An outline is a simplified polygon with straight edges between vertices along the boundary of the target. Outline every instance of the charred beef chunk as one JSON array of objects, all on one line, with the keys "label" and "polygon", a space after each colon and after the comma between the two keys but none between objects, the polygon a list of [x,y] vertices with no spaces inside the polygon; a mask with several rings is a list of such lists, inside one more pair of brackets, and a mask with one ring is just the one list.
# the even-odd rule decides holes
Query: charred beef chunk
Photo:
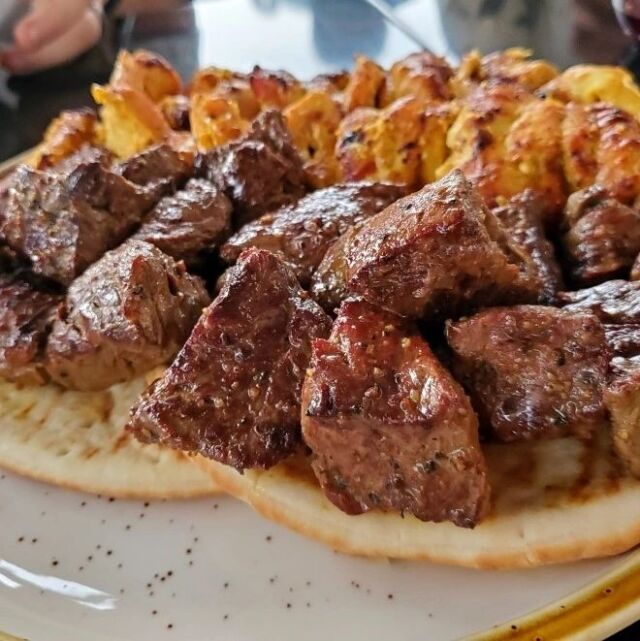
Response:
[{"label": "charred beef chunk", "polygon": [[492,308],[457,322],[448,322],[446,332],[448,342],[454,354],[453,371],[466,388],[480,417],[482,426],[490,431],[495,438],[506,442],[574,435],[589,436],[604,417],[602,396],[609,362],[609,354],[602,325],[594,315],[539,306],[519,306],[511,308]]},{"label": "charred beef chunk", "polygon": [[243,227],[225,243],[220,252],[222,259],[229,263],[235,262],[242,251],[250,247],[257,247],[278,253],[292,266],[302,285],[307,286],[314,271],[320,263],[330,245],[350,228],[359,225],[368,218],[379,212],[406,193],[405,189],[396,185],[375,183],[346,183],[319,190],[304,197],[295,204],[288,205],[274,212],[266,214],[257,220]]},{"label": "charred beef chunk", "polygon": [[555,256],[553,245],[545,236],[543,224],[544,216],[544,205],[533,190],[526,190],[511,199],[508,203],[492,210],[511,238],[522,247],[531,260],[526,263],[531,278],[539,283],[537,302],[544,304],[554,303],[556,294],[562,287],[562,273]]},{"label": "charred beef chunk", "polygon": [[611,379],[604,395],[605,404],[610,415],[612,437],[615,451],[631,473],[640,478],[640,355],[628,358],[616,357],[611,362]]},{"label": "charred beef chunk", "polygon": [[49,172],[63,175],[67,175],[81,165],[95,163],[102,165],[105,169],[109,169],[113,161],[113,154],[103,147],[85,144],[72,154],[61,160],[52,166],[44,167],[39,166],[38,169],[44,169]]},{"label": "charred beef chunk", "polygon": [[[339,244],[345,256],[338,260],[332,255],[334,263],[344,265],[345,275],[335,277],[337,282],[344,282],[348,291],[392,311],[408,317],[442,318],[462,312],[479,304],[487,305],[505,302],[528,302],[536,300],[540,285],[526,276],[528,258],[519,246],[511,241],[496,218],[483,204],[478,194],[458,170],[415,193],[397,201],[382,212],[366,221],[358,231],[350,236],[349,242]],[[327,299],[336,298],[327,293],[328,286],[319,280],[325,269],[320,269],[313,286],[314,294]]]},{"label": "charred beef chunk", "polygon": [[631,356],[640,355],[640,324],[619,325],[613,324],[605,324],[604,328],[607,343],[613,356]]},{"label": "charred beef chunk", "polygon": [[27,384],[39,384],[46,380],[42,360],[48,332],[52,323],[56,305],[62,300],[62,295],[41,289],[19,275],[2,275],[0,279],[0,377]]},{"label": "charred beef chunk", "polygon": [[81,164],[66,176],[37,171],[25,166],[18,168],[11,186],[5,216],[0,231],[10,246],[30,262],[34,273],[67,285],[107,250],[119,244],[139,222],[150,205],[149,197],[138,186],[107,170],[99,163]]},{"label": "charred beef chunk", "polygon": [[128,180],[138,185],[146,187],[157,200],[164,195],[172,193],[181,187],[193,173],[193,168],[191,164],[181,157],[179,153],[166,144],[159,144],[146,149],[122,162],[116,167],[116,171]]},{"label": "charred beef chunk", "polygon": [[302,415],[303,438],[313,452],[313,469],[327,497],[345,513],[358,514],[374,509],[411,513],[425,521],[449,520],[460,526],[471,527],[481,519],[488,507],[489,491],[486,466],[479,444],[477,419],[463,390],[436,358],[415,327],[400,317],[360,300],[348,300],[341,306],[329,340],[314,340],[312,360],[303,386]]},{"label": "charred beef chunk", "polygon": [[631,282],[623,280],[612,280],[590,288],[569,292],[563,292],[558,295],[558,301],[565,309],[573,311],[586,311],[594,313],[603,323],[612,324],[640,324],[640,281]]},{"label": "charred beef chunk", "polygon": [[155,442],[191,452],[195,452],[242,470],[246,468],[269,468],[293,452],[300,442],[300,393],[314,338],[329,335],[331,322],[318,305],[301,289],[293,272],[269,251],[252,249],[242,254],[237,264],[231,270],[220,293],[198,322],[189,339],[167,372],[147,390],[135,408],[128,428],[143,442]]},{"label": "charred beef chunk", "polygon": [[142,241],[129,240],[115,250],[109,252],[84,272],[69,288],[64,304],[60,309],[47,345],[46,366],[51,378],[65,387],[82,390],[99,390],[134,377],[172,359],[183,344],[209,298],[200,279],[186,273],[184,263],[178,263],[155,247]]},{"label": "charred beef chunk", "polygon": [[564,218],[568,230],[563,239],[565,252],[574,281],[584,285],[595,284],[619,276],[626,276],[640,250],[640,213],[609,196],[607,190],[600,186],[595,185],[570,195],[566,206]]},{"label": "charred beef chunk", "polygon": [[197,171],[227,194],[234,206],[234,226],[240,227],[267,212],[296,201],[304,195],[306,188],[302,160],[295,149],[281,114],[274,110],[267,110],[256,118],[249,132],[238,140],[212,150],[197,159]]},{"label": "charred beef chunk", "polygon": [[133,237],[151,243],[176,259],[181,259],[191,266],[197,265],[204,251],[214,248],[227,237],[230,227],[231,204],[228,198],[208,181],[200,179],[191,179],[182,190],[163,198],[147,216],[142,225]]}]

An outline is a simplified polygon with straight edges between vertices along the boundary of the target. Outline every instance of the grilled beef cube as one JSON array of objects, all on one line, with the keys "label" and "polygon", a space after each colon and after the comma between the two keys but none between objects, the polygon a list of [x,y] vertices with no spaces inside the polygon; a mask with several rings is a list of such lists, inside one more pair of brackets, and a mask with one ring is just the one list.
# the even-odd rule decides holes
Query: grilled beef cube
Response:
[{"label": "grilled beef cube", "polygon": [[167,372],[147,390],[133,411],[129,427],[142,442],[154,442],[203,455],[241,470],[248,468],[269,468],[293,452],[300,442],[300,393],[314,338],[329,335],[331,322],[318,305],[301,289],[293,272],[273,254],[264,250],[246,250],[231,270],[220,293],[198,322],[189,339]]},{"label": "grilled beef cube", "polygon": [[511,308],[493,308],[457,322],[448,322],[446,332],[448,342],[453,352],[453,371],[466,388],[481,419],[481,425],[499,440],[507,442],[574,435],[589,436],[604,417],[602,396],[609,363],[609,353],[602,325],[593,314],[536,306],[518,306]]},{"label": "grilled beef cube", "polygon": [[142,225],[133,237],[151,243],[176,259],[181,259],[191,266],[197,265],[205,251],[215,247],[228,236],[230,227],[231,203],[226,196],[209,182],[202,179],[191,179],[184,188],[173,195],[165,196],[146,217]]},{"label": "grilled beef cube", "polygon": [[543,224],[544,216],[544,205],[533,190],[526,190],[511,199],[508,203],[492,210],[511,238],[522,247],[530,259],[526,264],[530,278],[539,283],[537,302],[544,304],[550,304],[554,302],[556,294],[562,287],[562,273],[555,256],[553,245],[545,236]]},{"label": "grilled beef cube", "polygon": [[640,324],[619,325],[613,324],[605,324],[604,326],[606,340],[612,355],[626,357],[631,356],[640,355]]},{"label": "grilled beef cube", "polygon": [[19,275],[0,276],[0,377],[27,384],[37,384],[45,381],[44,369],[42,363],[44,348],[53,318],[56,305],[62,300],[62,295],[36,287],[33,283]]},{"label": "grilled beef cube", "polygon": [[640,249],[640,213],[609,196],[607,190],[600,186],[595,185],[570,195],[565,210],[565,220],[568,230],[563,239],[564,250],[569,263],[573,280],[584,285],[595,284],[619,276],[628,274]]},{"label": "grilled beef cube", "polygon": [[[345,266],[345,275],[337,277],[337,281],[346,283],[347,290],[387,309],[408,317],[447,317],[479,304],[496,304],[502,302],[528,302],[536,299],[539,285],[526,276],[528,259],[519,246],[511,241],[496,218],[483,204],[478,194],[458,170],[415,193],[397,201],[382,212],[366,221],[358,231],[350,236],[349,242],[340,244],[345,256],[336,262]],[[321,289],[316,280],[313,291]]]},{"label": "grilled beef cube", "polygon": [[105,169],[109,169],[113,161],[113,154],[103,147],[88,144],[84,144],[75,152],[59,161],[55,165],[47,167],[38,166],[39,169],[45,169],[51,173],[56,173],[62,175],[67,175],[81,165],[95,163],[102,165]]},{"label": "grilled beef cube", "polygon": [[281,114],[274,110],[267,110],[256,118],[249,132],[238,140],[212,150],[197,159],[197,171],[226,193],[234,205],[234,225],[239,227],[278,207],[294,202],[303,196],[306,190],[302,160],[295,149]]},{"label": "grilled beef cube", "polygon": [[164,195],[172,193],[184,185],[193,172],[193,165],[181,157],[179,153],[166,144],[159,144],[150,147],[122,162],[116,167],[116,171],[128,180],[138,185],[146,187],[154,197],[156,201]]},{"label": "grilled beef cube", "polygon": [[67,285],[107,250],[117,245],[133,230],[151,204],[148,195],[139,187],[106,169],[99,163],[81,164],[66,176],[43,172],[23,166],[17,170],[9,192],[9,199],[0,231],[10,246],[29,261],[35,273]]},{"label": "grilled beef cube", "polygon": [[52,379],[66,387],[82,390],[99,390],[141,374],[173,358],[185,341],[209,298],[200,279],[187,273],[183,263],[178,263],[155,247],[142,241],[129,240],[116,249],[107,253],[73,282],[55,320],[46,351],[46,367]]},{"label": "grilled beef cube", "polygon": [[398,316],[361,300],[348,300],[341,306],[329,340],[314,340],[312,361],[303,386],[302,415],[303,438],[313,452],[313,469],[327,497],[345,513],[358,514],[374,509],[411,513],[425,521],[449,520],[460,526],[471,527],[481,519],[488,507],[489,491],[486,466],[479,444],[477,419],[463,390],[439,362],[414,326]]},{"label": "grilled beef cube", "polygon": [[619,357],[614,358],[611,364],[612,376],[604,395],[605,404],[609,413],[614,448],[619,457],[625,464],[631,473],[640,478],[640,355],[629,358]]},{"label": "grilled beef cube", "polygon": [[586,311],[594,313],[603,323],[614,324],[640,324],[640,281],[612,280],[590,288],[568,292],[561,292],[558,296],[558,301],[565,309],[573,311]]},{"label": "grilled beef cube", "polygon": [[304,197],[295,204],[288,205],[272,213],[265,214],[257,220],[243,227],[224,244],[220,251],[221,258],[229,263],[235,262],[242,251],[250,247],[257,247],[278,253],[292,266],[302,285],[307,286],[314,271],[320,263],[330,245],[350,228],[360,224],[402,196],[406,190],[396,185],[373,183],[347,183],[318,190]]}]

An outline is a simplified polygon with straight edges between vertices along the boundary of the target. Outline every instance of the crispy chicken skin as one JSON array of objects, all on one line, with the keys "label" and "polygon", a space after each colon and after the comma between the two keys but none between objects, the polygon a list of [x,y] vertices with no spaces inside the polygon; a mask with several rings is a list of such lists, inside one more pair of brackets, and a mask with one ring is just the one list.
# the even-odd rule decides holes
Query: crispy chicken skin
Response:
[{"label": "crispy chicken skin", "polygon": [[273,254],[265,250],[249,249],[231,270],[219,295],[203,314],[183,348],[169,369],[146,392],[133,410],[128,428],[143,442],[155,442],[191,452],[196,452],[240,470],[247,468],[269,468],[293,452],[300,442],[300,393],[303,379],[310,357],[312,339],[329,335],[331,322],[321,309],[300,287],[293,272]]},{"label": "crispy chicken skin", "polygon": [[240,229],[220,249],[221,258],[228,263],[234,263],[243,250],[252,247],[267,249],[280,255],[292,266],[301,284],[307,286],[313,273],[321,261],[330,245],[342,234],[354,226],[358,226],[406,193],[405,189],[397,185],[372,183],[345,183],[316,191],[304,197],[298,202],[267,214]]},{"label": "crispy chicken skin", "polygon": [[460,526],[473,527],[488,510],[489,490],[486,466],[479,444],[477,419],[464,392],[433,354],[414,326],[396,315],[359,300],[347,300],[341,306],[329,340],[318,339],[313,342],[313,356],[304,384],[302,398],[302,426],[304,440],[313,452],[313,469],[327,497],[347,514],[358,514],[374,509],[412,514],[425,521],[449,520]]},{"label": "crispy chicken skin", "polygon": [[565,253],[571,269],[571,275],[574,281],[582,285],[594,284],[620,276],[626,276],[640,250],[640,214],[630,207],[609,196],[606,189],[597,184],[570,195],[565,209],[564,222],[568,230],[562,239]]},{"label": "crispy chicken skin", "polygon": [[[340,247],[344,253],[345,275],[337,280],[346,283],[348,291],[399,314],[416,318],[443,318],[479,304],[487,305],[503,302],[535,301],[539,287],[524,276],[526,256],[521,249],[508,238],[499,222],[483,205],[477,193],[460,172],[454,172],[439,181],[395,202],[384,211],[370,219]],[[316,279],[313,288],[314,292],[323,292]]]},{"label": "crispy chicken skin", "polygon": [[453,353],[453,371],[468,391],[483,426],[497,439],[506,442],[565,436],[572,434],[589,437],[605,417],[602,396],[606,380],[609,358],[603,327],[593,314],[578,312],[569,312],[549,307],[533,306],[518,306],[511,308],[495,308],[483,311],[472,317],[447,323],[446,336]]},{"label": "crispy chicken skin", "polygon": [[512,198],[505,205],[494,208],[492,212],[504,227],[507,233],[524,251],[528,256],[530,260],[526,262],[528,278],[539,283],[537,302],[544,304],[552,304],[555,300],[557,292],[562,288],[563,282],[561,268],[556,258],[553,244],[545,237],[542,214],[543,206],[538,195],[531,190],[526,190]]},{"label": "crispy chicken skin", "polygon": [[183,344],[209,298],[201,280],[187,273],[183,263],[178,263],[149,243],[137,240],[129,240],[117,248],[107,253],[70,285],[63,305],[59,308],[47,346],[45,366],[51,378],[62,386],[82,390],[99,390],[130,379],[170,360]]},{"label": "crispy chicken skin", "polygon": [[614,324],[640,324],[640,281],[629,281],[617,279],[609,281],[589,288],[576,291],[561,292],[558,296],[559,304],[570,311],[593,312],[603,323]]}]

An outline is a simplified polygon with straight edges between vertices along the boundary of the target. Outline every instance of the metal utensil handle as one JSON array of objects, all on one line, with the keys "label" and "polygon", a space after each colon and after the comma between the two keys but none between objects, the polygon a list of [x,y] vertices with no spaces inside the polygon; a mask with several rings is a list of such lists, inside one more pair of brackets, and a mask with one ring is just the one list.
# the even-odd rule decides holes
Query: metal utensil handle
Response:
[{"label": "metal utensil handle", "polygon": [[363,0],[374,8],[392,24],[418,45],[423,50],[430,53],[433,53],[429,46],[424,41],[420,35],[416,32],[408,24],[398,17],[393,8],[386,0]]}]

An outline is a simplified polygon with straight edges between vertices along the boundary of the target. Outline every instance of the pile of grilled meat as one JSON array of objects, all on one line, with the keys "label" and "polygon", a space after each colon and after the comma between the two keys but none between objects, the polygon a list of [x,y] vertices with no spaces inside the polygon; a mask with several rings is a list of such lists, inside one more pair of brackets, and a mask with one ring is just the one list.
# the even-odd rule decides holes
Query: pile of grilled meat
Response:
[{"label": "pile of grilled meat", "polygon": [[310,453],[314,471],[327,498],[352,515],[373,509],[411,513],[421,519],[473,526],[488,512],[490,489],[480,439],[510,442],[572,435],[588,439],[598,430],[610,427],[618,453],[634,473],[640,474],[640,430],[635,401],[640,380],[640,281],[619,279],[640,277],[640,214],[595,186],[570,196],[560,222],[547,229],[535,194],[527,191],[491,211],[459,171],[412,194],[392,184],[350,183],[312,191],[278,112],[266,111],[243,138],[186,162],[168,146],[153,147],[119,164],[101,149],[86,147],[49,171],[20,166],[3,186],[0,209],[0,376],[26,385],[50,381],[71,389],[100,390],[174,360],[134,406],[128,427],[140,440],[198,453],[239,469],[268,468],[296,453]]}]

